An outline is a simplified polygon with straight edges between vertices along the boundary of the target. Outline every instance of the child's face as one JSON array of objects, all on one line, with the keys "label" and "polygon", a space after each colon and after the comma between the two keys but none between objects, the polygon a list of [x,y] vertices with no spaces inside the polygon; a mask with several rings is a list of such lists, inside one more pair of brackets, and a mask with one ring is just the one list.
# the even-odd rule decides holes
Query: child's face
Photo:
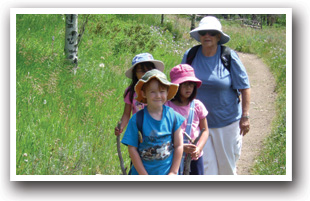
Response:
[{"label": "child's face", "polygon": [[146,69],[142,66],[140,65],[141,64],[137,65],[136,75],[138,79],[142,79],[141,78],[147,71],[147,69]]},{"label": "child's face", "polygon": [[155,68],[154,64],[152,64],[145,62],[147,63],[143,62],[145,63],[141,63],[136,66],[136,75],[138,79],[142,79],[141,78],[146,72],[150,70],[155,69]]},{"label": "child's face", "polygon": [[180,89],[180,94],[182,98],[187,99],[192,95],[194,88],[196,84],[195,82],[185,82],[181,84],[180,83],[179,91]]},{"label": "child's face", "polygon": [[145,89],[141,91],[143,97],[147,99],[147,105],[153,107],[158,107],[164,105],[167,100],[168,90],[168,88],[164,86],[163,87],[157,79],[153,79],[149,81],[149,82],[145,88]]}]

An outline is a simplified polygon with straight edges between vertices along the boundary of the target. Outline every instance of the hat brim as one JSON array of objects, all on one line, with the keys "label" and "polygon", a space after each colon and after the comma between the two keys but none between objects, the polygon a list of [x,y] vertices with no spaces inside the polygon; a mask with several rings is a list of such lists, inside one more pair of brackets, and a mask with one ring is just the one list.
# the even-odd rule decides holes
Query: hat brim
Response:
[{"label": "hat brim", "polygon": [[199,88],[201,86],[202,82],[202,81],[195,77],[181,77],[176,79],[172,82],[175,84],[179,84],[179,85],[185,82],[195,82],[197,84],[197,88]]},{"label": "hat brim", "polygon": [[162,73],[164,69],[164,65],[163,62],[162,62],[158,60],[145,60],[147,61],[143,61],[135,63],[134,65],[125,72],[126,77],[130,78],[131,80],[132,78],[132,72],[135,66],[141,63],[146,62],[152,62],[155,66],[155,68],[161,71]]},{"label": "hat brim", "polygon": [[139,102],[143,103],[147,103],[146,99],[143,97],[141,91],[144,84],[148,82],[153,78],[155,78],[161,82],[163,84],[169,86],[167,97],[167,101],[172,99],[176,94],[178,90],[179,85],[177,84],[172,83],[166,80],[160,78],[155,75],[154,76],[150,76],[147,80],[142,80],[141,78],[135,86],[135,89],[137,96],[135,99]]},{"label": "hat brim", "polygon": [[218,44],[224,44],[228,42],[229,42],[230,38],[230,37],[221,30],[220,30],[216,28],[208,27],[209,28],[203,27],[200,27],[196,28],[191,31],[190,32],[191,37],[192,37],[199,42],[200,42],[200,36],[198,32],[204,30],[213,30],[218,31],[221,35],[220,42],[219,40]]}]

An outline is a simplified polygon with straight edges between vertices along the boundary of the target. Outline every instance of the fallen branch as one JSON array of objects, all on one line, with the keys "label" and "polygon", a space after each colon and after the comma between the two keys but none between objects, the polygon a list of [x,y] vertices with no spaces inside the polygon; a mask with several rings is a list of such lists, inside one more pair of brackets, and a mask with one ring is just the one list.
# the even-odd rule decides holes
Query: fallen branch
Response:
[{"label": "fallen branch", "polygon": [[[120,135],[118,135],[117,138],[117,150],[120,163],[120,165],[122,172],[123,175],[127,175],[126,170],[124,166],[124,163],[121,151],[120,144]],[[120,123],[119,121],[117,126],[119,129],[120,131],[121,121]]]},{"label": "fallen branch", "polygon": [[[189,154],[186,154],[186,157],[184,163],[184,175],[189,175],[190,169],[190,165],[192,158],[191,159],[191,154],[187,153]],[[205,128],[204,128],[200,130],[200,133],[198,137],[193,141],[191,137],[185,132],[184,133],[185,137],[187,137],[192,144],[196,145],[200,138],[202,134],[205,130]]]}]

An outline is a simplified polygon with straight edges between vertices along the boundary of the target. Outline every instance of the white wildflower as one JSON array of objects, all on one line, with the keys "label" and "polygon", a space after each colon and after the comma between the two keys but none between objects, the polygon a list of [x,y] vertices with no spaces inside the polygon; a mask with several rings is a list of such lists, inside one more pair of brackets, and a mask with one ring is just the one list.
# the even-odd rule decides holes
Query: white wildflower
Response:
[{"label": "white wildflower", "polygon": [[26,160],[23,161],[28,162],[27,158]]},{"label": "white wildflower", "polygon": [[105,67],[104,63],[100,63],[99,66],[99,67],[104,68]]},{"label": "white wildflower", "polygon": [[26,157],[28,156],[27,153],[24,153],[23,156]]},{"label": "white wildflower", "polygon": [[45,100],[44,99],[43,104],[46,104],[48,102]]}]

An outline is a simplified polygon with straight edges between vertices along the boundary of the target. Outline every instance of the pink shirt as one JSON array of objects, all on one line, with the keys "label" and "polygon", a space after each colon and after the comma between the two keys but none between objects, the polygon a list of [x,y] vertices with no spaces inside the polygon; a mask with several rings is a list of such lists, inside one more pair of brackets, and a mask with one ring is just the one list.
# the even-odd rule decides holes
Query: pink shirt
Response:
[{"label": "pink shirt", "polygon": [[[124,97],[124,102],[131,105],[132,109],[132,115],[136,113],[138,111],[144,108],[145,104],[141,103],[137,101],[136,101],[135,97],[137,96],[136,93],[134,93],[133,100],[131,103],[129,96],[129,94],[128,92],[125,98]],[[127,91],[129,87],[125,90],[125,92]]]},{"label": "pink shirt", "polygon": [[[200,131],[199,124],[201,119],[206,118],[208,112],[206,108],[200,100],[196,99],[194,99],[195,103],[194,112],[194,116],[191,128],[191,133],[190,137],[194,140],[199,136]],[[165,104],[168,106],[172,108],[186,118],[186,119],[181,126],[182,132],[182,133],[185,131],[187,123],[187,119],[189,115],[190,107],[190,102],[188,105],[184,106],[178,106],[173,103],[174,102],[169,101]]]}]

